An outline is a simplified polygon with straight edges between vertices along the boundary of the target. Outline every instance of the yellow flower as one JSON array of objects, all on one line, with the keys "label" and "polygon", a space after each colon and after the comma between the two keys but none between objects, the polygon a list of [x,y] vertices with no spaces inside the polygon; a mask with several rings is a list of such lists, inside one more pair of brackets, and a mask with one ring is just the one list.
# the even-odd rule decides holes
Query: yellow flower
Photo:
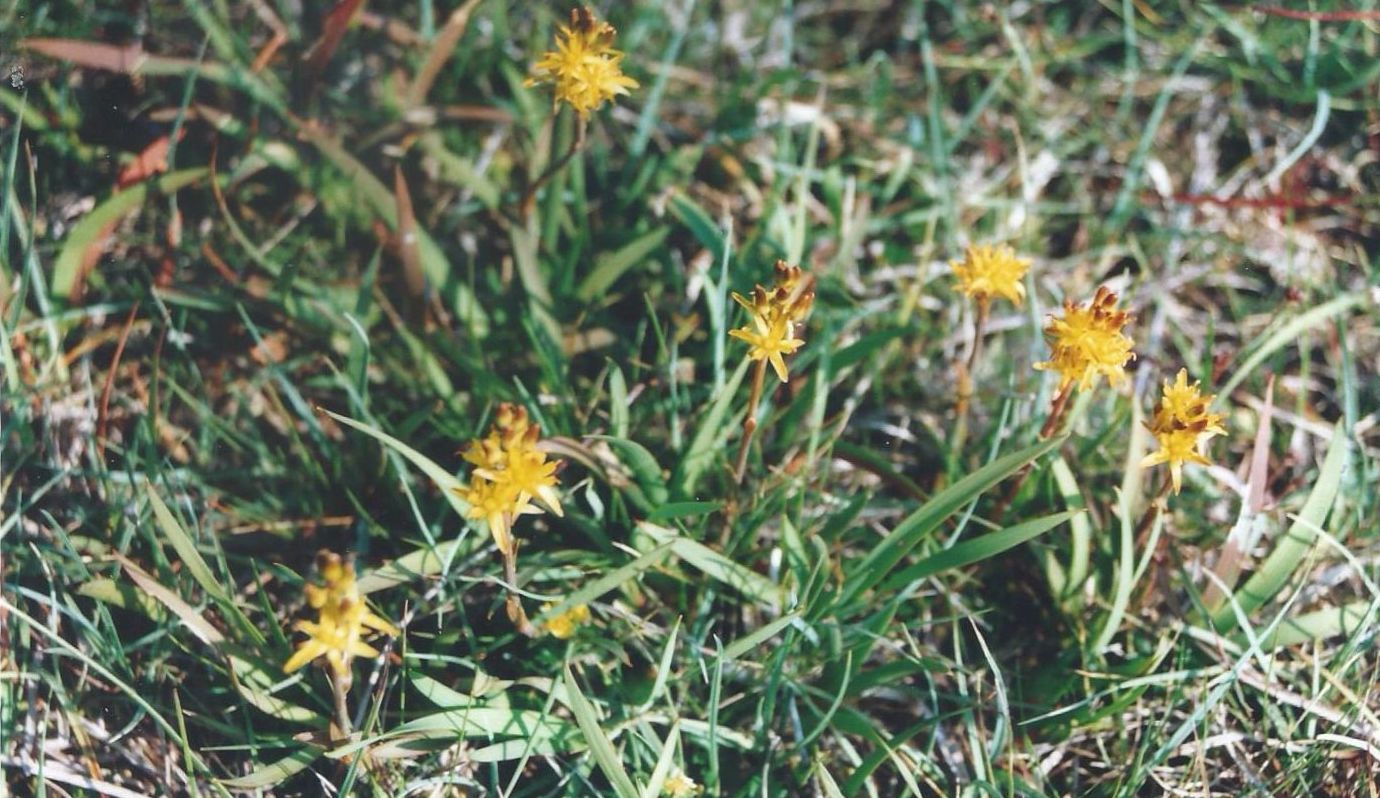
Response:
[{"label": "yellow flower", "polygon": [[1186,463],[1211,464],[1201,450],[1212,436],[1226,434],[1221,415],[1208,410],[1215,396],[1202,396],[1198,383],[1188,384],[1186,370],[1180,369],[1174,383],[1164,380],[1161,402],[1146,425],[1156,439],[1160,449],[1141,460],[1142,468],[1162,463],[1169,463],[1174,491],[1177,495],[1181,488],[1182,467]]},{"label": "yellow flower", "polygon": [[748,357],[753,360],[764,360],[770,363],[781,382],[788,381],[788,372],[784,356],[793,353],[804,344],[803,340],[795,338],[795,325],[803,320],[811,310],[814,298],[813,281],[804,275],[800,268],[778,261],[775,266],[775,286],[770,290],[760,285],[755,286],[750,299],[734,292],[732,298],[748,311],[751,323],[728,333],[750,345]]},{"label": "yellow flower", "polygon": [[690,798],[700,793],[703,789],[680,770],[676,769],[666,780],[663,784],[662,794],[671,798]]},{"label": "yellow flower", "polygon": [[639,86],[636,81],[622,74],[620,63],[624,55],[612,47],[616,31],[610,24],[596,20],[590,8],[576,8],[571,11],[571,24],[559,28],[554,50],[546,52],[533,67],[532,75],[524,82],[527,87],[547,82],[555,86],[555,102],[566,102],[583,118],[606,102]]},{"label": "yellow flower", "polygon": [[968,296],[981,301],[987,301],[997,296],[1004,297],[1019,306],[1025,299],[1025,290],[1022,280],[1030,267],[1030,261],[1016,256],[1012,249],[1006,246],[968,245],[963,261],[951,261],[951,266],[959,282],[959,290]]},{"label": "yellow flower", "polygon": [[[559,639],[568,639],[573,636],[578,626],[588,623],[592,617],[587,604],[578,604],[559,614],[548,619],[545,623],[546,630],[553,636]],[[548,603],[543,606],[543,612],[550,610],[556,604]]]},{"label": "yellow flower", "polygon": [[317,555],[317,567],[325,584],[307,584],[304,589],[308,604],[319,613],[317,622],[298,620],[293,628],[309,635],[284,665],[284,671],[291,673],[323,655],[336,676],[348,675],[351,659],[356,656],[375,657],[380,652],[363,641],[366,628],[390,635],[396,635],[400,632],[388,622],[368,609],[357,587],[353,565],[332,552],[322,551]]},{"label": "yellow flower", "polygon": [[469,504],[468,518],[486,522],[499,550],[510,556],[515,549],[510,529],[518,515],[542,512],[533,501],[559,517],[563,514],[559,494],[555,488],[559,481],[556,475],[558,461],[548,461],[546,453],[539,449],[540,427],[531,422],[524,408],[505,403],[500,405],[493,425],[485,438],[472,441],[463,454],[464,459],[475,467],[468,482],[456,488],[457,494]]},{"label": "yellow flower", "polygon": [[1117,295],[1104,286],[1098,289],[1089,306],[1076,305],[1070,300],[1065,301],[1063,319],[1050,318],[1045,331],[1052,350],[1050,361],[1035,364],[1036,369],[1058,371],[1061,377],[1059,388],[1061,393],[1074,383],[1082,390],[1091,389],[1099,376],[1104,376],[1114,388],[1126,378],[1125,364],[1134,358],[1132,340],[1120,331],[1130,320],[1130,313],[1117,308]]}]

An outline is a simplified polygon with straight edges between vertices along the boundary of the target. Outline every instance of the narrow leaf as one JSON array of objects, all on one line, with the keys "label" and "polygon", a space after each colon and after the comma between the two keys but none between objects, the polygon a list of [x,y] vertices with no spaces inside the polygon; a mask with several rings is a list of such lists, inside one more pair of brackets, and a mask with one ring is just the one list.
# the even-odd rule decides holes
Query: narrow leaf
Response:
[{"label": "narrow leaf", "polygon": [[942,572],[966,566],[995,556],[1036,537],[1075,517],[1081,511],[1066,511],[1023,523],[979,537],[963,541],[948,549],[943,550],[902,570],[883,583],[880,589],[884,591],[896,589],[917,580],[926,578]]},{"label": "narrow leaf", "polygon": [[840,604],[846,604],[864,591],[880,583],[897,564],[916,546],[925,539],[949,517],[1010,475],[1062,444],[1064,437],[1056,437],[995,460],[943,490],[915,511],[882,540],[865,559],[851,570]]},{"label": "narrow leaf", "polygon": [[576,291],[576,297],[584,303],[604,295],[613,286],[624,273],[644,260],[663,243],[671,228],[661,227],[639,237],[615,251],[598,257],[591,272],[582,280]]},{"label": "narrow leaf", "polygon": [[[1287,533],[1276,542],[1275,549],[1257,571],[1237,593],[1236,599],[1244,616],[1248,615],[1275,597],[1288,581],[1298,567],[1305,562],[1307,553],[1317,538],[1316,530],[1321,529],[1337,495],[1345,467],[1349,460],[1349,442],[1339,421],[1334,427],[1328,452],[1316,482],[1301,511]],[[1213,623],[1220,628],[1234,623],[1235,614],[1229,602],[1213,614]]]},{"label": "narrow leaf", "polygon": [[197,549],[193,541],[158,495],[153,485],[149,484],[147,488],[147,494],[159,527],[188,572],[207,594],[224,603],[229,603],[228,594],[214,576]]},{"label": "narrow leaf", "polygon": [[219,784],[229,789],[248,792],[270,788],[279,784],[308,767],[321,756],[323,749],[309,745],[301,748],[274,762],[257,769],[242,777],[220,780]]},{"label": "narrow leaf", "polygon": [[610,739],[603,730],[593,706],[581,691],[568,665],[564,669],[565,685],[570,698],[572,712],[597,764],[611,783],[618,798],[639,798],[639,792],[625,770]]}]

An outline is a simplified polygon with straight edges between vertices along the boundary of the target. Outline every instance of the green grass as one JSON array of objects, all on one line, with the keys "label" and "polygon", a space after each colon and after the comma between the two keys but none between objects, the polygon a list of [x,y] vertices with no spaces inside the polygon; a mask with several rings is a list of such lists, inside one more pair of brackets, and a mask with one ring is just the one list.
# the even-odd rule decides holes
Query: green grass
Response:
[{"label": "green grass", "polygon": [[[318,795],[325,789],[363,795],[654,796],[677,769],[720,796],[1377,795],[1380,766],[1377,631],[1380,414],[1380,170],[1374,159],[1380,113],[1380,5],[1289,4],[1284,11],[1202,3],[604,3],[639,89],[591,117],[587,144],[520,215],[522,192],[574,139],[576,119],[522,80],[568,8],[480,1],[454,47],[444,33],[454,5],[371,2],[318,73],[303,58],[325,27],[329,4],[0,2],[0,269],[0,754],[6,795]],[[565,517],[523,516],[516,589],[535,621],[584,603],[594,615],[570,640],[522,636],[506,618],[503,560],[450,488],[469,475],[458,451],[487,428],[502,401],[526,406],[561,459]],[[316,551],[354,554],[371,604],[406,633],[354,667],[350,740],[331,739],[332,691],[321,667],[283,675]],[[1078,396],[1066,436],[1038,440],[1056,381],[1040,370],[1045,316],[1110,284],[1135,312],[1133,380]],[[818,294],[787,384],[767,393],[741,485],[732,477],[752,375],[728,330],[745,322],[729,293],[767,282],[779,257],[814,275]],[[1137,427],[1180,366],[1216,395],[1228,429],[1142,538],[1135,526],[1167,473],[1138,465],[1150,442]],[[966,432],[955,433],[956,367],[972,345],[972,313],[946,266],[970,242],[1005,242],[1034,261],[1024,306],[994,305]],[[172,136],[167,174],[116,187],[138,152]],[[1243,551],[1240,574],[1210,589],[1230,537]],[[286,42],[259,72],[252,65],[275,31],[263,11],[280,23]],[[442,64],[433,86],[413,85],[428,61]]]}]

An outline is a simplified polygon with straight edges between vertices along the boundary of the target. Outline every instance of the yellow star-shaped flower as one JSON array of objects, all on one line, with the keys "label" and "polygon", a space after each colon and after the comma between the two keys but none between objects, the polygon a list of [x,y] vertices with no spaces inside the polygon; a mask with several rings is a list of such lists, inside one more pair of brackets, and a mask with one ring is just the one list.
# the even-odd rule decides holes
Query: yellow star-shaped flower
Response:
[{"label": "yellow star-shaped flower", "polygon": [[1128,312],[1117,308],[1118,297],[1104,286],[1099,288],[1089,306],[1077,305],[1066,299],[1063,318],[1050,318],[1045,331],[1052,350],[1050,360],[1035,364],[1035,369],[1057,371],[1060,375],[1059,391],[1063,391],[1076,383],[1079,389],[1086,390],[1094,386],[1099,377],[1105,377],[1114,388],[1126,379],[1125,365],[1136,356],[1132,351],[1133,341],[1120,331],[1132,319]]},{"label": "yellow star-shaped flower", "polygon": [[778,261],[775,267],[775,284],[771,290],[759,285],[755,286],[750,299],[735,292],[731,296],[749,312],[750,325],[728,331],[730,335],[749,344],[748,357],[753,360],[764,360],[769,362],[781,382],[788,382],[788,371],[784,356],[793,353],[803,345],[804,341],[795,337],[795,325],[803,320],[812,308],[814,296],[812,280],[806,277],[800,268]]},{"label": "yellow star-shaped flower", "polygon": [[539,448],[540,428],[531,422],[524,408],[509,404],[499,406],[495,422],[486,437],[471,442],[464,453],[464,459],[475,466],[467,483],[456,488],[456,493],[470,505],[466,517],[485,522],[501,552],[512,555],[515,544],[511,532],[512,523],[521,514],[540,513],[542,507],[560,517],[562,513],[556,472],[559,462],[547,459],[546,453]]},{"label": "yellow star-shaped flower", "polygon": [[356,656],[375,657],[380,653],[364,641],[367,629],[390,635],[400,634],[394,626],[368,609],[357,587],[353,565],[336,554],[323,551],[317,556],[317,565],[324,585],[307,584],[304,589],[308,603],[319,615],[316,621],[298,620],[293,628],[308,635],[284,665],[284,672],[292,672],[323,656],[337,677],[348,675],[352,658]]},{"label": "yellow star-shaped flower", "polygon": [[951,266],[959,282],[959,291],[979,301],[987,301],[998,296],[1004,297],[1016,305],[1022,304],[1025,297],[1025,289],[1022,281],[1030,266],[1030,261],[1018,257],[1009,246],[968,245],[964,259],[951,262]]},{"label": "yellow star-shaped flower", "polygon": [[1202,449],[1212,436],[1226,434],[1220,414],[1209,412],[1214,395],[1201,395],[1198,382],[1188,385],[1186,370],[1180,369],[1174,383],[1164,382],[1161,401],[1146,426],[1156,438],[1159,449],[1145,457],[1141,462],[1142,468],[1164,463],[1169,464],[1174,493],[1180,493],[1183,465],[1187,463],[1210,464]]},{"label": "yellow star-shaped flower", "polygon": [[616,96],[625,95],[639,84],[621,72],[622,53],[612,47],[616,30],[608,23],[598,21],[589,8],[572,9],[570,26],[560,26],[556,39],[555,49],[547,52],[533,66],[532,74],[524,84],[529,86],[545,83],[555,86],[555,102],[568,104],[584,118]]}]

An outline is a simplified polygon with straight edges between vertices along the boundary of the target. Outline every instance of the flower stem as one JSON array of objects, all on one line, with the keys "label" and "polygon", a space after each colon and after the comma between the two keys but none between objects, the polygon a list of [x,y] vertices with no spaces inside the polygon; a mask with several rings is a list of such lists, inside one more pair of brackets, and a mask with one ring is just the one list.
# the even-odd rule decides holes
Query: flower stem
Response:
[{"label": "flower stem", "polygon": [[[1140,519],[1133,535],[1135,549],[1139,551],[1147,548],[1149,536],[1155,521],[1164,510],[1171,485],[1170,481],[1166,478],[1154,497],[1147,506]],[[1131,606],[1141,608],[1152,594],[1152,587],[1155,581],[1156,571],[1155,567],[1157,559],[1152,553],[1146,552],[1149,557],[1143,591],[1139,597],[1131,602]]]},{"label": "flower stem", "polygon": [[[1040,431],[1039,438],[1045,440],[1060,432],[1073,386],[1070,385],[1059,392],[1051,403],[1050,413]],[[999,522],[1023,485],[1032,469],[1032,464],[1028,463],[1015,475],[991,516]]]},{"label": "flower stem", "polygon": [[567,151],[556,161],[549,166],[527,189],[523,196],[520,206],[520,211],[523,218],[529,217],[534,209],[536,197],[539,190],[566,166],[583,146],[586,140],[587,128],[587,121],[583,116],[579,116],[576,123],[575,134]]},{"label": "flower stem", "polygon": [[1165,500],[1168,495],[1171,484],[1168,480],[1165,480],[1157,493],[1147,506],[1138,523],[1133,537],[1137,550],[1142,549],[1146,544],[1146,540],[1155,520],[1164,508]]},{"label": "flower stem", "polygon": [[756,415],[757,407],[762,395],[764,386],[767,361],[763,359],[756,362],[746,416],[743,425],[743,433],[735,468],[735,484],[741,484],[745,472],[747,458],[751,442],[757,426]]},{"label": "flower stem", "polygon": [[955,408],[955,429],[951,449],[955,451],[961,450],[968,432],[968,414],[971,398],[974,392],[973,376],[983,345],[985,329],[989,313],[990,303],[986,296],[978,296],[974,326],[974,340],[965,365],[961,360],[957,365],[958,377],[957,397]]},{"label": "flower stem", "polygon": [[341,739],[348,739],[352,733],[352,725],[347,706],[347,697],[353,680],[351,672],[340,673],[331,668],[331,683],[335,716],[335,723],[340,733]]},{"label": "flower stem", "polygon": [[516,561],[516,545],[514,544],[513,550],[504,552],[505,579],[507,583],[506,610],[508,617],[515,625],[520,633],[529,637],[534,637],[536,633],[527,616],[516,591],[517,584]]},{"label": "flower stem", "polygon": [[1043,441],[1058,433],[1062,425],[1063,419],[1066,413],[1069,398],[1072,392],[1071,385],[1060,391],[1052,403],[1050,413],[1040,432],[1040,437]]}]

